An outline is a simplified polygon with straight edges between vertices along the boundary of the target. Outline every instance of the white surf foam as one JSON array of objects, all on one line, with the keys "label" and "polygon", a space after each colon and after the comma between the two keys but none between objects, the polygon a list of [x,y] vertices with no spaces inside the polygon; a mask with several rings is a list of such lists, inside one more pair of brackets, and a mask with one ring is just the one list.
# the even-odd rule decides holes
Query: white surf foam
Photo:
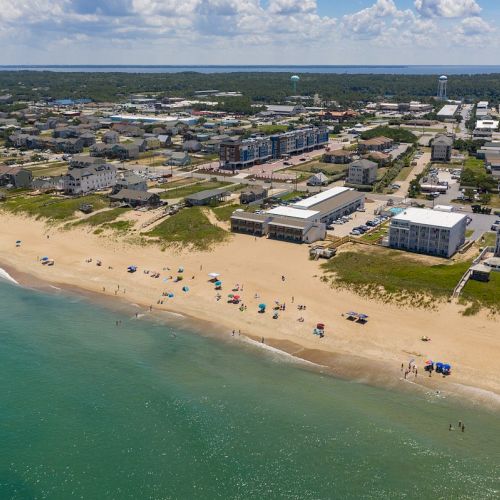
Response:
[{"label": "white surf foam", "polygon": [[19,285],[19,283],[11,276],[4,269],[0,268],[0,279],[2,279],[9,282],[14,284]]}]

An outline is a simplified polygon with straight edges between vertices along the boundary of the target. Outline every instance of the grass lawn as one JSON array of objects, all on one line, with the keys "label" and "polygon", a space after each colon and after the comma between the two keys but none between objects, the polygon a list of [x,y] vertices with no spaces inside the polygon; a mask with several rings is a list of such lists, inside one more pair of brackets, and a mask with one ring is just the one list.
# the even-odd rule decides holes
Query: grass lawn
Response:
[{"label": "grass lawn", "polygon": [[[483,235],[478,241],[482,247],[491,246],[495,246],[496,240],[496,233],[492,231],[489,231],[483,234]],[[484,243],[482,239],[482,238],[484,238]]]},{"label": "grass lawn", "polygon": [[322,172],[326,175],[329,175],[342,173],[348,169],[348,165],[340,164],[325,163],[317,160],[314,160],[309,162],[304,162],[295,166],[290,168],[290,170],[309,173],[313,174],[314,173]]},{"label": "grass lawn", "polygon": [[367,242],[372,243],[376,242],[382,238],[388,235],[389,229],[389,225],[387,222],[387,224],[379,226],[378,228],[371,232],[363,234],[360,238],[362,240]]},{"label": "grass lawn", "polygon": [[296,197],[300,197],[307,193],[304,192],[302,191],[292,191],[292,192],[282,195],[281,195],[278,197],[284,201],[288,201]]},{"label": "grass lawn", "polygon": [[129,208],[120,208],[116,208],[104,211],[98,213],[72,223],[72,225],[78,226],[79,225],[84,225],[97,226],[103,224],[112,222],[121,215],[125,213],[131,209]]},{"label": "grass lawn", "polygon": [[383,248],[373,247],[369,249],[363,249],[341,253],[322,266],[327,273],[335,273],[335,279],[333,283],[341,286],[352,287],[360,292],[364,288],[371,288],[376,295],[380,294],[377,287],[383,287],[388,295],[406,292],[431,295],[435,297],[449,297],[462,276],[469,267],[470,262],[456,263],[450,264],[445,261],[438,265],[431,265],[413,258],[411,254]]},{"label": "grass lawn", "polygon": [[55,176],[63,174],[67,172],[68,166],[66,162],[51,162],[41,165],[35,166],[27,168],[31,171],[34,178],[38,177]]},{"label": "grass lawn", "polygon": [[172,189],[160,194],[161,199],[171,199],[182,198],[205,190],[214,189],[225,187],[231,185],[231,183],[221,182],[211,182],[213,181],[203,182],[203,181],[198,183],[180,187]]},{"label": "grass lawn", "polygon": [[149,236],[159,238],[160,242],[166,245],[187,246],[199,250],[207,250],[215,244],[225,241],[229,237],[229,233],[211,223],[199,207],[193,207],[184,209],[162,222],[152,230],[145,235]]},{"label": "grass lawn", "polygon": [[479,159],[472,157],[470,157],[465,160],[464,165],[466,167],[479,171],[483,172],[484,170],[484,160]]},{"label": "grass lawn", "polygon": [[116,222],[111,222],[103,224],[101,227],[111,229],[115,231],[122,232],[126,232],[132,228],[134,224],[132,221],[114,221]]},{"label": "grass lawn", "polygon": [[403,167],[397,176],[395,180],[396,182],[398,181],[402,181],[406,180],[412,171],[415,167],[413,166],[409,166],[407,167]]},{"label": "grass lawn", "polygon": [[500,273],[496,272],[492,272],[490,275],[490,281],[485,283],[473,280],[469,280],[462,291],[461,296],[462,301],[469,301],[473,303],[478,303],[483,306],[490,308],[490,309],[500,311]]},{"label": "grass lawn", "polygon": [[45,194],[34,196],[27,196],[24,194],[18,194],[10,197],[0,205],[2,209],[15,213],[24,213],[38,219],[43,218],[53,221],[62,221],[74,218],[74,214],[79,208],[81,204],[92,204],[95,210],[99,210],[108,206],[108,201],[105,196],[96,194],[75,198],[63,198]]},{"label": "grass lawn", "polygon": [[225,222],[229,221],[232,214],[236,209],[242,209],[246,211],[252,211],[251,208],[246,205],[232,204],[225,204],[212,209],[215,214],[216,218],[220,221],[225,221]]},{"label": "grass lawn", "polygon": [[258,127],[257,126],[258,131],[264,134],[269,135],[285,132],[289,129],[287,125],[262,125]]}]

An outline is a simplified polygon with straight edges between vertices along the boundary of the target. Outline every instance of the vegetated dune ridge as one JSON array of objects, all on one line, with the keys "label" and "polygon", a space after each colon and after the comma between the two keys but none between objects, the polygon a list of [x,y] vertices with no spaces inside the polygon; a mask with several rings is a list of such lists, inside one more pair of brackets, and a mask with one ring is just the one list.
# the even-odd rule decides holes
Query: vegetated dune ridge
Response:
[{"label": "vegetated dune ridge", "polygon": [[[322,272],[319,262],[308,260],[307,246],[237,235],[207,252],[167,249],[163,251],[156,245],[141,246],[128,243],[118,236],[96,236],[86,229],[61,230],[30,218],[2,213],[0,220],[0,263],[23,285],[22,273],[51,284],[77,288],[140,305],[147,314],[151,305],[154,311],[170,311],[211,323],[222,336],[243,335],[327,368],[336,375],[372,383],[404,387],[412,382],[443,392],[460,393],[468,399],[500,404],[500,376],[497,369],[500,356],[500,322],[485,311],[467,318],[460,313],[465,307],[443,301],[435,310],[404,307],[366,299],[347,290],[337,290],[321,280]],[[445,379],[436,374],[429,379],[422,368],[428,359],[450,363],[453,368],[452,376]],[[212,272],[218,272],[223,283],[221,300],[216,300],[216,292],[207,275]],[[240,311],[238,305],[228,303],[228,296],[236,284],[240,285],[239,296],[248,309]],[[362,312],[370,317],[365,325],[349,321],[343,315],[348,311]],[[418,376],[411,375],[405,383],[401,367],[413,359],[418,367]],[[286,304],[286,311],[280,311],[278,320],[271,317],[275,301]],[[326,324],[324,339],[312,334],[317,322]],[[38,259],[46,255],[55,261],[55,266],[43,266]],[[262,302],[268,306],[265,314],[258,314],[258,306]],[[183,275],[183,280],[177,283],[163,279]],[[160,278],[153,278],[143,270],[160,272]],[[136,273],[126,272],[130,264],[139,267]],[[422,334],[431,337],[431,342],[421,342]],[[163,297],[163,292],[173,292],[174,298]],[[299,304],[306,305],[306,310],[297,310]],[[14,244],[17,240],[23,241],[19,248]],[[190,291],[181,291],[185,284]],[[130,306],[131,313],[138,309]],[[179,266],[185,270],[178,274]],[[301,315],[305,322],[297,321]]]}]

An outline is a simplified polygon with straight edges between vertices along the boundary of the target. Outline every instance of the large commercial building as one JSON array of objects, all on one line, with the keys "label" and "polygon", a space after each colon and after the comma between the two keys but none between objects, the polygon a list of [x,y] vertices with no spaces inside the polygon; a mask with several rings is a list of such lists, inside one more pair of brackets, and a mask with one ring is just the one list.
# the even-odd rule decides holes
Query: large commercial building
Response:
[{"label": "large commercial building", "polygon": [[437,117],[445,120],[454,119],[459,109],[459,105],[457,105],[448,104],[443,106],[437,114]]},{"label": "large commercial building", "polygon": [[389,235],[389,245],[393,248],[450,258],[464,244],[466,229],[466,215],[457,213],[437,210],[414,208],[409,208],[400,214],[392,218]]},{"label": "large commercial building", "polygon": [[301,153],[323,147],[328,144],[328,129],[325,127],[310,127],[265,137],[260,137],[236,141],[226,141],[221,143],[219,152],[220,156],[220,167],[233,170],[245,168],[258,164],[263,163],[271,159],[277,159]]},{"label": "large commercial building", "polygon": [[270,210],[263,214],[255,214],[242,211],[235,211],[231,217],[231,231],[260,236],[266,236],[270,238],[296,242],[305,242],[310,243],[323,239],[326,234],[326,225],[343,215],[347,215],[363,207],[365,198],[364,194],[349,188],[341,187],[335,187],[307,198],[290,206],[279,206]]},{"label": "large commercial building", "polygon": [[370,185],[374,183],[377,179],[377,175],[378,165],[374,162],[366,159],[363,159],[352,162],[349,166],[347,181],[349,184],[364,185]]},{"label": "large commercial building", "polygon": [[432,146],[431,161],[440,161],[447,162],[451,160],[453,144],[453,138],[449,136],[444,135],[440,135],[435,138],[432,142]]}]

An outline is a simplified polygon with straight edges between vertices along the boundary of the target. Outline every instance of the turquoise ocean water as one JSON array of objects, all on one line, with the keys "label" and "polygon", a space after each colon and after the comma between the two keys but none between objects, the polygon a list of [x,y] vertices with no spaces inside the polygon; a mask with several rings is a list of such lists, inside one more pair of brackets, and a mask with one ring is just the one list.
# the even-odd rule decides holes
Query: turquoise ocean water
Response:
[{"label": "turquoise ocean water", "polygon": [[[41,293],[0,282],[0,499],[261,499],[474,498],[499,498],[500,418],[491,411],[468,407],[425,393],[400,393],[339,380],[303,369],[293,363],[228,338],[227,342],[193,332],[179,320],[166,326],[157,320],[134,320],[128,312],[102,308],[78,296]],[[448,431],[449,422],[465,421],[466,433]]]}]

